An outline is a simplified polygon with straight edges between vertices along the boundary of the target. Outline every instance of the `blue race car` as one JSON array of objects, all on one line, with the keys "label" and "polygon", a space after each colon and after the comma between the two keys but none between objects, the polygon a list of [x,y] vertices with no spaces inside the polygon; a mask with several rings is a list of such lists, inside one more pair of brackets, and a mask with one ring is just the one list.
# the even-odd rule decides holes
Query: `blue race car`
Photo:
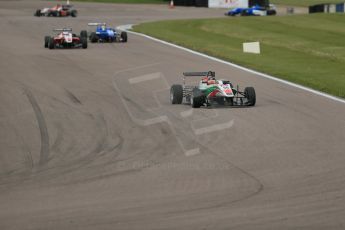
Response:
[{"label": "blue race car", "polygon": [[232,16],[241,15],[242,12],[246,9],[248,8],[235,8],[233,9],[232,9],[224,14],[227,16]]},{"label": "blue race car", "polygon": [[90,42],[94,43],[99,42],[127,42],[128,39],[127,34],[125,31],[120,31],[106,26],[106,23],[88,23],[89,26],[96,26],[96,30],[90,33],[89,38]]},{"label": "blue race car", "polygon": [[265,7],[257,5],[254,6],[249,8],[236,8],[232,9],[226,13],[225,14],[225,15],[230,16],[234,16],[238,15],[245,16],[259,16],[274,15],[276,14],[276,10],[274,6],[271,3],[269,7]]}]

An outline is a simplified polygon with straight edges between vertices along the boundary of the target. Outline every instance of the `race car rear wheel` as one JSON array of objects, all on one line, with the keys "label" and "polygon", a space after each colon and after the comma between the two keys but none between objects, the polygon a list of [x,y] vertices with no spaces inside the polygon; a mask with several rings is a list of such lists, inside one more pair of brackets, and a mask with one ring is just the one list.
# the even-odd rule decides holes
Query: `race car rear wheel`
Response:
[{"label": "race car rear wheel", "polygon": [[250,15],[248,11],[247,10],[243,10],[240,14],[242,15],[240,16],[249,16]]},{"label": "race car rear wheel", "polygon": [[199,108],[203,105],[204,101],[202,93],[200,89],[196,88],[194,88],[192,92],[192,94],[190,100],[190,101],[192,108]]},{"label": "race car rear wheel", "polygon": [[247,105],[250,106],[254,106],[256,103],[256,95],[255,91],[253,87],[246,87],[244,91],[244,94],[248,101]]},{"label": "race car rear wheel", "polygon": [[81,37],[80,40],[81,40],[82,48],[85,49],[87,48],[87,38],[85,37]]},{"label": "race car rear wheel", "polygon": [[84,37],[87,38],[87,31],[86,30],[82,30],[80,33],[80,37]]},{"label": "race car rear wheel", "polygon": [[277,14],[276,10],[267,10],[267,15],[271,16],[272,15],[276,15]]},{"label": "race car rear wheel", "polygon": [[183,99],[183,89],[182,85],[181,85],[176,84],[171,86],[170,95],[170,100],[172,104],[181,104]]},{"label": "race car rear wheel", "polygon": [[49,39],[48,45],[49,49],[54,49],[55,48],[54,39],[55,38],[51,37]]},{"label": "race car rear wheel", "polygon": [[72,18],[73,17],[77,17],[77,10],[72,10],[71,13]]},{"label": "race car rear wheel", "polygon": [[39,9],[37,9],[34,16],[40,17],[41,15],[41,10]]},{"label": "race car rear wheel", "polygon": [[91,43],[94,43],[98,41],[98,38],[96,33],[94,32],[93,31],[90,35],[90,39]]},{"label": "race car rear wheel", "polygon": [[44,47],[47,48],[48,48],[50,36],[45,36],[44,41]]},{"label": "race car rear wheel", "polygon": [[126,32],[121,32],[121,36],[122,42],[127,42],[128,39],[127,34]]}]

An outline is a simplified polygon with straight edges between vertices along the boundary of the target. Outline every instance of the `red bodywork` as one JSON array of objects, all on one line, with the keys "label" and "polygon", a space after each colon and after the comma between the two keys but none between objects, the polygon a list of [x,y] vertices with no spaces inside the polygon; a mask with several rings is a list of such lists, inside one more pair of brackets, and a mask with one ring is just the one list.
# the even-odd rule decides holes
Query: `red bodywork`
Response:
[{"label": "red bodywork", "polygon": [[62,6],[58,4],[59,5],[53,6],[55,7],[50,8],[50,11],[58,11],[62,10]]},{"label": "red bodywork", "polygon": [[54,43],[55,45],[66,46],[66,47],[70,46],[74,46],[81,43],[80,37],[77,36],[71,33],[65,33],[63,32],[54,37]]},{"label": "red bodywork", "polygon": [[56,14],[56,16],[70,16],[71,14],[71,8],[65,5],[63,5],[57,4],[57,5],[49,9],[50,12],[55,12]]}]

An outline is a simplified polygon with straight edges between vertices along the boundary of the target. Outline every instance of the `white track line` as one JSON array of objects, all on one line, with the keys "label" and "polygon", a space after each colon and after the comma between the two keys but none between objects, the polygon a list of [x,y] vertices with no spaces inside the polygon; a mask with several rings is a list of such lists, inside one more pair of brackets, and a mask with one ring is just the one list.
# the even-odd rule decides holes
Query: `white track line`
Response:
[{"label": "white track line", "polygon": [[226,123],[224,123],[208,126],[203,128],[199,128],[194,130],[195,135],[199,135],[222,130],[231,128],[234,124],[234,120],[232,120]]},{"label": "white track line", "polygon": [[198,148],[194,148],[196,149],[193,149],[185,151],[185,154],[188,158],[190,156],[194,156],[200,154],[200,149]]},{"label": "white track line", "polygon": [[191,109],[184,111],[180,112],[180,115],[184,118],[188,117],[193,115],[193,109]]},{"label": "white track line", "polygon": [[261,77],[279,82],[293,87],[318,95],[329,99],[335,101],[345,104],[345,100],[341,98],[322,92],[313,89],[300,85],[284,80],[265,74],[236,64],[216,58],[196,51],[177,45],[158,39],[147,35],[136,32],[131,31],[128,29],[132,29],[132,25],[123,25],[118,27],[121,30],[126,30],[128,33],[136,35],[147,38],[154,41],[167,45],[172,47],[177,48],[196,55],[215,61],[224,64],[234,67]]},{"label": "white track line", "polygon": [[154,73],[142,76],[138,76],[138,77],[131,78],[128,80],[130,84],[135,84],[140,83],[146,81],[154,80],[160,78],[161,76],[162,75],[158,72],[159,73]]}]

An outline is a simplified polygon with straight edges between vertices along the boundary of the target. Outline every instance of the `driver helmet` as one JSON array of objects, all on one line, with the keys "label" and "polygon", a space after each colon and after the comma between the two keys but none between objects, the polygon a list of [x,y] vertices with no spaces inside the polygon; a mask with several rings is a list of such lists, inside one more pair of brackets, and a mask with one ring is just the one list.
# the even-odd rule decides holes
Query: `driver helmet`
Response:
[{"label": "driver helmet", "polygon": [[208,79],[211,80],[215,80],[215,76],[213,76],[213,72],[211,71],[210,70],[207,74]]},{"label": "driver helmet", "polygon": [[106,30],[106,25],[104,23],[101,27],[102,30]]}]

